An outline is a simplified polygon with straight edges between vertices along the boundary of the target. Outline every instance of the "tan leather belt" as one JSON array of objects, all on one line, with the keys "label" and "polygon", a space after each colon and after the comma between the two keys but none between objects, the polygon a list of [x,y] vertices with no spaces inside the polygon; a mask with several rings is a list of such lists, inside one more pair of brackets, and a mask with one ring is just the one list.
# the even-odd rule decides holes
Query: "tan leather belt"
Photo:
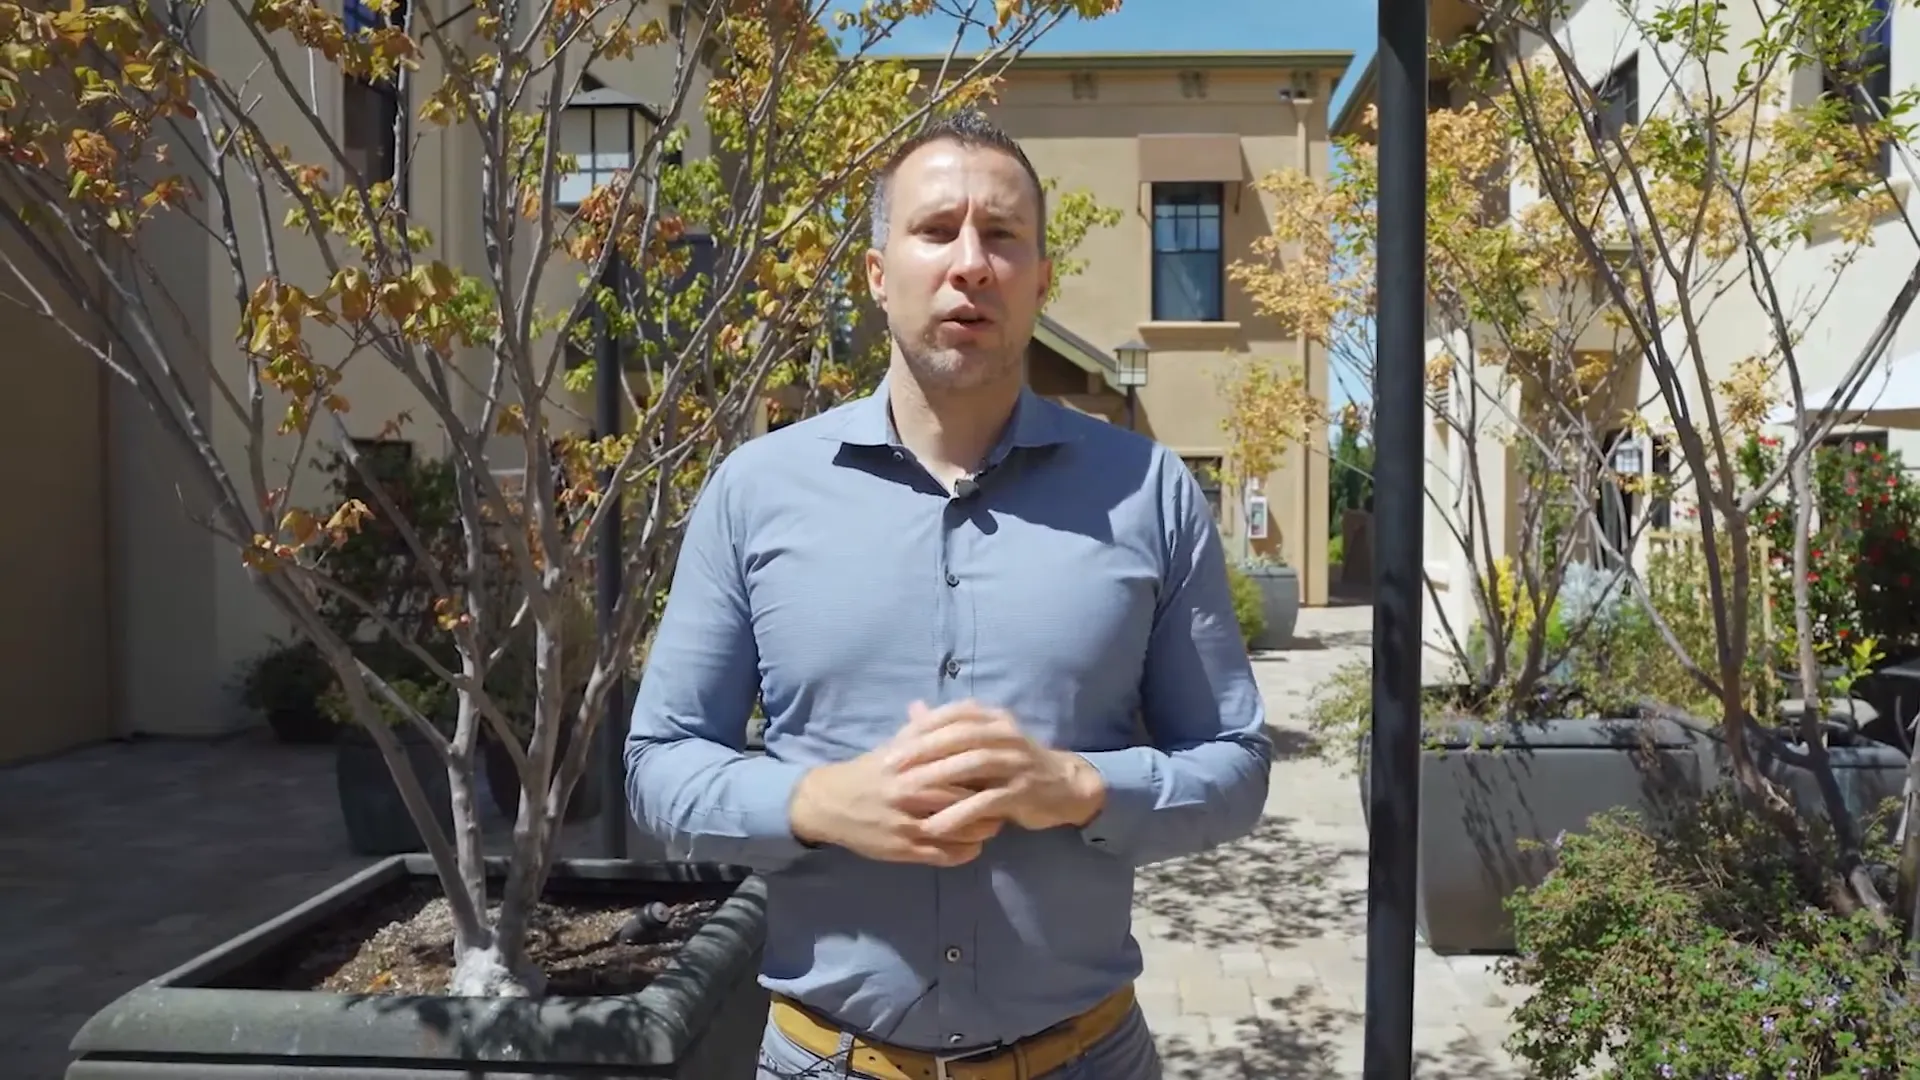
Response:
[{"label": "tan leather belt", "polygon": [[[852,1042],[850,1069],[852,1073],[875,1080],[1033,1080],[1066,1066],[1119,1027],[1134,1005],[1133,987],[1129,984],[1078,1016],[1011,1045],[972,1052],[969,1056],[953,1056],[889,1046],[857,1037]],[[841,1062],[842,1031],[800,1004],[778,995],[773,998],[772,1019],[779,1030],[797,1045],[827,1061]]]}]

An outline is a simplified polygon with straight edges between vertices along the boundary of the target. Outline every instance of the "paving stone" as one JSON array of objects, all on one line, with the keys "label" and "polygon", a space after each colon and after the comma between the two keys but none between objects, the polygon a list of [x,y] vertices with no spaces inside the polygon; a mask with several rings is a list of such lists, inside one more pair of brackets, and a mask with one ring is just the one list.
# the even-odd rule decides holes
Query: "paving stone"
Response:
[{"label": "paving stone", "polygon": [[[1354,773],[1302,755],[1304,705],[1316,684],[1367,648],[1371,613],[1365,608],[1303,610],[1299,635],[1319,638],[1327,646],[1266,654],[1254,661],[1278,748],[1265,816],[1253,836],[1209,853],[1146,868],[1136,890],[1136,932],[1146,959],[1141,993],[1157,992],[1150,1019],[1160,1039],[1168,1080],[1216,1080],[1351,1077],[1361,1075],[1366,942],[1367,835]],[[1500,1044],[1510,1029],[1507,1000],[1491,957],[1438,957],[1423,949],[1416,957],[1416,1075],[1441,1080],[1513,1080],[1519,1076]],[[1179,1015],[1162,1021],[1167,983],[1178,987]]]},{"label": "paving stone", "polygon": [[1258,951],[1227,951],[1219,954],[1219,968],[1225,974],[1231,976],[1265,976],[1268,972],[1266,956]]},{"label": "paving stone", "polygon": [[1212,978],[1224,975],[1219,954],[1198,950],[1163,953],[1156,957],[1159,961],[1156,972],[1174,980],[1183,981],[1189,978]]},{"label": "paving stone", "polygon": [[1183,1014],[1191,1015],[1237,1017],[1251,1014],[1253,1002],[1251,989],[1246,978],[1217,975],[1181,978],[1179,982],[1179,992]]}]

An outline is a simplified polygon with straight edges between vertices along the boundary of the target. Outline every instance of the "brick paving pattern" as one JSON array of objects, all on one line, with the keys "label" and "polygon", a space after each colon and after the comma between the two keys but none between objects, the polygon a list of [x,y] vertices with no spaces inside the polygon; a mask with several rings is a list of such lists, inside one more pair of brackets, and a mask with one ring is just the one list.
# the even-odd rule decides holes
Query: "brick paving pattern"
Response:
[{"label": "brick paving pattern", "polygon": [[[334,791],[331,750],[274,745],[260,733],[213,743],[145,742],[106,745],[0,771],[0,1063],[7,1078],[55,1080],[64,1072],[67,1040],[88,1015],[143,979],[162,973],[367,864],[347,851]],[[1298,647],[1261,658],[1256,664],[1280,748],[1266,817],[1253,837],[1215,852],[1147,869],[1138,884],[1135,919],[1147,960],[1140,996],[1162,1044],[1169,1080],[1308,1080],[1359,1076],[1364,962],[1365,834],[1354,777],[1301,757],[1300,711],[1313,685],[1367,646],[1368,608],[1304,611]],[[1423,951],[1418,959],[1417,1040],[1422,1078],[1499,1078],[1516,1075],[1498,1047],[1506,1029],[1506,996],[1484,959],[1440,959]],[[593,822],[571,828],[567,848],[584,852]]]},{"label": "brick paving pattern", "polygon": [[[1315,1080],[1361,1076],[1365,956],[1366,831],[1355,775],[1301,755],[1307,741],[1301,712],[1314,686],[1370,646],[1371,609],[1352,607],[1304,610],[1294,648],[1257,658],[1256,668],[1277,746],[1266,816],[1251,837],[1206,854],[1151,867],[1142,873],[1136,892],[1135,926],[1146,957],[1139,995],[1160,1042],[1169,1080]],[[1501,1049],[1515,992],[1494,976],[1490,957],[1438,957],[1422,947],[1416,957],[1416,1075],[1429,1080],[1502,1079],[1521,1075]]]}]

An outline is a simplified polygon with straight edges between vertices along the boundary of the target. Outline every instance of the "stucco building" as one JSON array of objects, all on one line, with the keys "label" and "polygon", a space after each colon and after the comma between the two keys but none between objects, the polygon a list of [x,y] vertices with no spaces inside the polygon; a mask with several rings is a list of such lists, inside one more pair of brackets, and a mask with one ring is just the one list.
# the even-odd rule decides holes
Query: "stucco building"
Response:
[{"label": "stucco building", "polygon": [[[991,113],[1026,146],[1040,172],[1125,211],[1119,227],[1095,231],[1078,253],[1089,261],[1049,309],[1029,358],[1035,389],[1118,423],[1130,422],[1179,452],[1204,476],[1218,477],[1225,456],[1221,378],[1241,356],[1267,356],[1297,365],[1321,394],[1327,385],[1325,357],[1260,320],[1224,274],[1269,220],[1252,179],[1279,166],[1327,169],[1327,98],[1349,61],[1345,53],[1038,55],[1015,64]],[[22,509],[0,533],[0,568],[10,600],[0,611],[0,763],[128,734],[211,735],[257,722],[238,702],[237,675],[285,626],[244,572],[232,545],[195,521],[204,504],[175,445],[137,397],[58,331],[11,305],[0,305],[8,374],[31,405],[0,429],[0,478]],[[1241,495],[1219,491],[1219,515],[1233,554],[1266,549],[1299,568],[1304,602],[1326,599],[1327,462],[1323,435],[1291,452],[1261,487],[1272,521],[1265,541],[1247,539]],[[156,227],[184,340],[208,351],[214,371],[241,371],[230,270],[216,244],[178,221]],[[410,168],[413,215],[433,231],[440,256],[453,265],[482,265],[475,185],[456,182],[479,154],[464,126],[427,132]],[[323,119],[362,168],[393,169],[378,140],[396,107],[384,90],[347,80],[323,64],[304,104],[268,85],[254,113],[269,130],[303,131],[302,103]],[[343,392],[355,400],[355,437],[374,438],[410,393],[392,371],[371,363],[349,368]],[[611,97],[660,98],[669,75],[643,57],[593,66],[596,83]],[[252,36],[226,19],[205,19],[206,55],[219,70],[250,71],[263,59]],[[597,153],[633,134],[589,125],[572,131],[570,152]],[[325,280],[312,244],[282,249],[289,279]],[[247,437],[237,420],[214,408],[216,449],[236,462]],[[1134,387],[1114,354],[1129,340],[1146,347],[1146,383]],[[407,437],[415,454],[441,454],[445,437],[420,424]],[[694,111],[686,155],[706,154],[709,140]],[[321,160],[325,150],[295,139],[295,158]],[[195,395],[213,395],[204,373],[186,372]],[[572,289],[572,274],[551,273],[545,290]],[[420,85],[438,82],[430,54]]]},{"label": "stucco building", "polygon": [[[1260,52],[1035,54],[1014,61],[986,112],[1022,145],[1041,175],[1057,181],[1059,190],[1083,190],[1123,214],[1117,226],[1092,231],[1075,254],[1087,264],[1050,305],[1029,358],[1029,382],[1037,390],[1116,423],[1131,424],[1181,455],[1202,478],[1214,480],[1218,517],[1231,555],[1277,555],[1299,572],[1303,603],[1327,602],[1328,456],[1324,429],[1288,450],[1257,491],[1268,507],[1265,537],[1249,537],[1246,493],[1221,490],[1227,463],[1224,384],[1251,358],[1274,362],[1303,374],[1310,394],[1327,399],[1327,357],[1319,345],[1281,331],[1228,279],[1227,266],[1250,257],[1252,242],[1271,231],[1272,199],[1253,187],[1259,177],[1287,167],[1325,176],[1328,166],[1328,100],[1352,57],[1345,52]],[[1144,384],[1130,386],[1131,352],[1124,345],[1144,349]]]}]

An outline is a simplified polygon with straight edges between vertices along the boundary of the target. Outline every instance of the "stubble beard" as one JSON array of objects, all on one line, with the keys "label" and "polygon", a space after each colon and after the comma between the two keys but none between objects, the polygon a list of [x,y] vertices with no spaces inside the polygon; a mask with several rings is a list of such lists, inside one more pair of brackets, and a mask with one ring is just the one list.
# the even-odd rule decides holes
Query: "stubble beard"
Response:
[{"label": "stubble beard", "polygon": [[910,341],[895,332],[892,336],[895,347],[917,382],[928,392],[965,393],[999,385],[1019,376],[1024,348],[1003,344],[994,347],[969,350],[941,346],[930,341]]}]

